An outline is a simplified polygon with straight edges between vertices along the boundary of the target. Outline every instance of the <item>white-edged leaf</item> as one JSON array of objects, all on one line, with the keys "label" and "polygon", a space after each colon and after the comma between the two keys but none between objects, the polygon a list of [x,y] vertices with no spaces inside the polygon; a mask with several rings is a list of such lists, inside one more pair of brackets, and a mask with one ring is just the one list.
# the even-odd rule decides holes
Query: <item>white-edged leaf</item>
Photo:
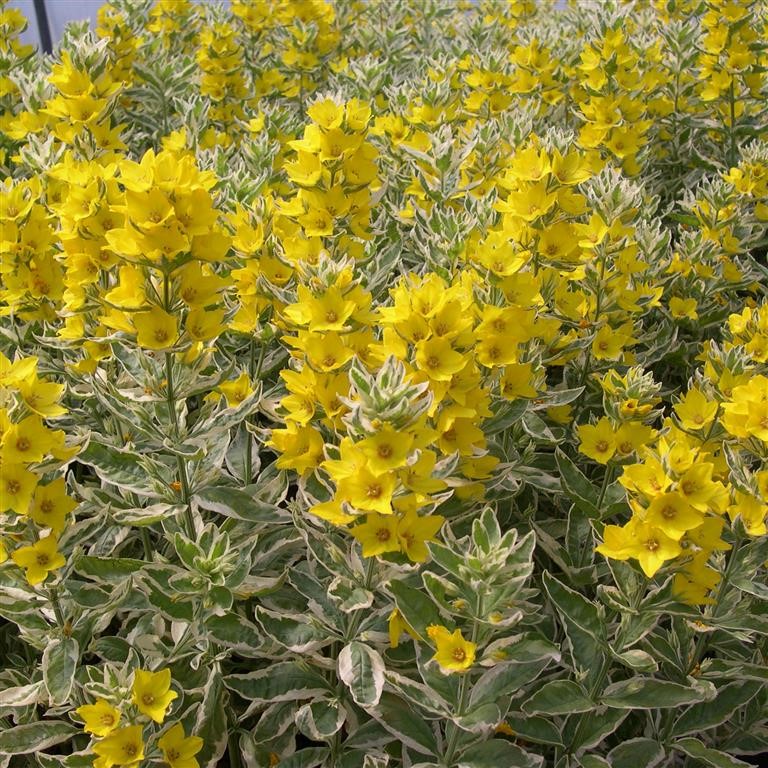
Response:
[{"label": "white-edged leaf", "polygon": [[385,666],[380,654],[370,647],[357,641],[353,641],[344,647],[338,656],[337,665],[339,677],[348,687],[355,702],[361,707],[374,706],[379,702],[384,685]]}]

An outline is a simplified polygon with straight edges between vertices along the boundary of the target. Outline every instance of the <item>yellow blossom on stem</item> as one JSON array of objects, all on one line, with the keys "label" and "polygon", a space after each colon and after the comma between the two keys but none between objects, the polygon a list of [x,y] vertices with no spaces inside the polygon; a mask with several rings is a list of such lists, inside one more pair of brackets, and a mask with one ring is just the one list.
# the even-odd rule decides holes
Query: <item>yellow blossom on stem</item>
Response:
[{"label": "yellow blossom on stem", "polygon": [[178,722],[164,734],[158,741],[158,745],[163,753],[163,760],[172,768],[198,768],[199,764],[195,756],[203,747],[203,739],[197,736],[185,736],[183,726]]},{"label": "yellow blossom on stem", "polygon": [[137,766],[144,758],[144,744],[142,734],[143,729],[141,725],[133,725],[114,731],[93,746],[94,753],[99,756],[94,762],[94,768],[111,768],[116,765],[121,766]]},{"label": "yellow blossom on stem", "polygon": [[170,689],[171,681],[171,674],[170,669],[166,668],[157,672],[138,669],[135,673],[132,689],[132,700],[142,714],[146,715],[158,723],[163,723],[169,704],[178,697],[177,693]]},{"label": "yellow blossom on stem", "polygon": [[137,333],[137,343],[141,348],[153,350],[161,350],[168,349],[176,343],[179,337],[177,317],[156,306],[147,311],[138,313],[133,316],[133,325]]},{"label": "yellow blossom on stem", "polygon": [[460,629],[456,629],[452,634],[445,626],[431,625],[427,629],[428,637],[436,644],[436,652],[433,658],[438,664],[443,673],[448,674],[465,670],[473,665],[477,647],[475,643],[464,639]]},{"label": "yellow blossom on stem", "polygon": [[34,586],[45,580],[49,572],[57,569],[65,565],[66,559],[58,552],[56,536],[50,535],[32,545],[22,547],[13,552],[11,557],[16,564],[25,569],[25,576],[29,584]]},{"label": "yellow blossom on stem", "polygon": [[121,715],[120,711],[103,699],[99,699],[93,704],[83,705],[75,710],[78,716],[82,718],[84,722],[83,729],[87,732],[99,737],[103,737],[114,731],[120,720]]}]

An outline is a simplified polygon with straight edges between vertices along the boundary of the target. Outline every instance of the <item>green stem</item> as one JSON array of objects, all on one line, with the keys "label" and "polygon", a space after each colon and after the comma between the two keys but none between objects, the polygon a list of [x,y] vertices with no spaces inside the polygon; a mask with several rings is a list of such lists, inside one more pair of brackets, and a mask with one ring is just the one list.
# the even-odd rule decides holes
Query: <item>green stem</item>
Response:
[{"label": "green stem", "polygon": [[153,559],[151,542],[150,539],[149,534],[145,526],[140,527],[140,532],[144,553],[144,559],[148,562],[152,562]]},{"label": "green stem", "polygon": [[[353,615],[346,634],[346,641],[354,640],[364,617],[364,610],[357,610]],[[377,562],[376,557],[370,557],[367,562],[363,586],[364,590],[370,590]]]},{"label": "green stem", "polygon": [[728,159],[729,168],[736,166],[737,154],[736,134],[735,125],[735,95],[734,80],[732,76],[729,90],[730,122],[729,128],[730,138],[730,143]]},{"label": "green stem", "polygon": [[[176,457],[182,500],[185,507],[185,521],[187,537],[191,539],[195,539],[195,527],[190,504],[190,491],[185,462],[182,456],[178,455]],[[171,353],[166,353],[165,358],[166,382],[166,399],[175,438],[180,441],[180,427],[176,410],[176,403],[173,376],[173,357]]]},{"label": "green stem", "polygon": [[[456,753],[460,732],[460,728],[452,722],[447,726],[450,730],[444,758],[445,765],[449,768],[451,767]],[[456,708],[456,716],[461,717],[464,713],[468,688],[467,682],[470,674],[470,669],[463,673],[459,683],[459,691],[458,700]],[[479,630],[479,623],[478,619],[483,616],[483,595],[478,593],[477,614],[472,623],[471,642],[476,643],[478,638]]]},{"label": "green stem", "polygon": [[[737,553],[744,539],[739,536],[735,541],[725,570],[719,587],[717,596],[710,615],[710,619],[716,619],[719,615],[728,586],[732,575]],[[700,663],[709,643],[711,632],[700,633],[697,639],[689,669],[689,675],[693,672]]]},{"label": "green stem", "polygon": [[[599,672],[589,690],[588,694],[590,699],[594,699],[602,688],[610,670],[610,657],[603,652]],[[574,753],[574,745],[578,743],[588,718],[584,715],[580,715],[573,737],[567,747],[566,752],[569,756]],[[636,613],[645,595],[649,579],[645,576],[643,581],[633,597],[631,606],[632,612]],[[624,645],[625,627],[621,626],[618,631],[614,643],[617,652],[622,652]]]},{"label": "green stem", "polygon": [[66,624],[66,620],[65,620],[59,599],[58,592],[56,587],[49,587],[48,594],[49,600],[53,608],[58,627],[63,630]]},{"label": "green stem", "polygon": [[596,505],[599,514],[608,488],[613,479],[614,469],[614,465],[609,462],[606,469],[599,494]]},{"label": "green stem", "polygon": [[[255,346],[253,337],[251,337],[249,348],[249,376],[252,383],[259,378],[264,361],[266,345],[262,342],[260,346],[258,362],[255,362]],[[253,437],[247,429],[247,425],[248,419],[246,419],[246,440],[245,485],[250,485],[252,481],[252,461]]]}]

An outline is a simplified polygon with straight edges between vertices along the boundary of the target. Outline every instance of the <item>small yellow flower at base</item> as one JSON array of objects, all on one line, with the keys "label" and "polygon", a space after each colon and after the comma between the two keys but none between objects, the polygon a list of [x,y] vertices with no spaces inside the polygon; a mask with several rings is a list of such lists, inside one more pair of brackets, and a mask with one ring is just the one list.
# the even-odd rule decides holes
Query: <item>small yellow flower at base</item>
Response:
[{"label": "small yellow flower at base", "polygon": [[46,579],[48,573],[65,565],[66,559],[57,551],[57,540],[52,534],[30,546],[21,547],[12,553],[12,559],[20,567],[25,569],[25,576],[29,584],[33,586],[42,582]]},{"label": "small yellow flower at base", "polygon": [[162,723],[171,702],[179,696],[175,691],[170,690],[171,678],[171,670],[167,668],[157,672],[142,670],[136,670],[132,689],[132,701],[137,707],[141,713],[146,715],[158,723]]},{"label": "small yellow flower at base", "polygon": [[164,761],[172,768],[198,768],[199,764],[194,756],[203,748],[203,739],[197,736],[185,736],[182,724],[176,724],[163,735],[158,741],[158,745],[162,751]]},{"label": "small yellow flower at base", "polygon": [[119,710],[112,706],[103,699],[99,699],[93,704],[83,705],[75,710],[78,716],[84,720],[83,729],[87,732],[99,737],[104,737],[114,731],[120,720],[121,714]]},{"label": "small yellow flower at base", "polygon": [[99,757],[94,763],[94,768],[111,768],[116,765],[125,766],[134,766],[139,764],[144,757],[144,745],[142,735],[143,726],[135,725],[125,727],[113,732],[102,740],[93,745],[93,750]]},{"label": "small yellow flower at base", "polygon": [[463,638],[461,630],[457,629],[451,634],[445,626],[431,625],[427,628],[428,637],[436,644],[436,652],[433,658],[438,664],[443,673],[448,674],[465,670],[472,666],[475,660],[476,644]]}]

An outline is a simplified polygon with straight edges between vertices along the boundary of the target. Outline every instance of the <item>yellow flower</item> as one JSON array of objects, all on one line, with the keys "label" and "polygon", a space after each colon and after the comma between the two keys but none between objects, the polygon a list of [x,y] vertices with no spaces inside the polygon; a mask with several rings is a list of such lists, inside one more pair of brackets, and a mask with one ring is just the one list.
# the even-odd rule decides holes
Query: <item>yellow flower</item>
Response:
[{"label": "yellow flower", "polygon": [[172,347],[178,339],[179,334],[176,316],[168,313],[159,307],[155,306],[149,310],[135,314],[133,318],[133,324],[137,334],[137,343],[141,348],[154,350],[163,350]]},{"label": "yellow flower", "polygon": [[718,410],[718,403],[707,396],[699,389],[691,389],[680,402],[676,403],[674,407],[675,412],[678,417],[683,428],[694,431],[702,429],[709,426]]},{"label": "yellow flower", "polygon": [[710,463],[701,463],[693,466],[685,472],[679,480],[677,490],[692,506],[702,512],[706,512],[722,487],[720,483],[713,481],[712,476],[714,465]]},{"label": "yellow flower", "polygon": [[318,466],[323,458],[324,441],[322,435],[317,430],[310,426],[302,427],[291,421],[288,421],[285,429],[273,429],[271,433],[271,439],[265,444],[281,453],[276,462],[277,469],[293,469],[300,473]]},{"label": "yellow flower", "polygon": [[198,768],[199,764],[194,756],[203,748],[203,739],[197,736],[185,737],[183,727],[179,722],[166,732],[158,741],[158,745],[163,753],[164,761],[173,768]]},{"label": "yellow flower", "polygon": [[0,451],[0,459],[5,464],[20,463],[27,464],[41,461],[53,444],[53,433],[45,427],[40,416],[35,414],[27,417],[17,424],[12,424],[5,432],[2,437],[2,447]]},{"label": "yellow flower", "polygon": [[679,540],[686,532],[699,526],[703,521],[702,513],[697,511],[679,494],[675,492],[661,493],[654,498],[645,513],[645,521],[663,532],[672,539]]},{"label": "yellow flower", "polygon": [[692,298],[685,299],[677,297],[672,297],[669,302],[669,307],[672,317],[676,319],[682,319],[686,318],[692,320],[697,320],[699,316],[696,310],[698,305],[696,299]]},{"label": "yellow flower", "polygon": [[385,424],[378,432],[358,443],[356,447],[365,455],[368,467],[376,474],[381,474],[390,470],[401,468],[405,465],[413,443],[413,436],[407,433],[400,432]]},{"label": "yellow flower", "polygon": [[652,428],[639,422],[624,422],[616,431],[614,437],[617,448],[617,452],[620,456],[625,457],[651,442],[656,434]]},{"label": "yellow flower", "polygon": [[56,417],[67,413],[66,409],[58,404],[64,389],[64,385],[43,381],[33,375],[19,382],[17,386],[18,391],[25,403],[35,414],[48,418]]},{"label": "yellow flower", "polygon": [[50,571],[57,569],[65,565],[66,559],[57,551],[57,540],[52,534],[30,546],[22,547],[13,552],[11,557],[16,564],[26,570],[25,577],[30,585],[35,585],[44,581]]},{"label": "yellow flower", "polygon": [[94,763],[94,768],[111,768],[116,765],[125,766],[137,766],[144,757],[144,745],[142,735],[142,725],[133,725],[122,728],[113,732],[100,741],[94,744],[93,750],[99,757]]},{"label": "yellow flower", "polygon": [[428,378],[437,381],[450,381],[451,377],[465,367],[466,361],[463,355],[453,349],[448,339],[436,337],[419,343],[416,347],[416,364],[420,370],[424,371]]},{"label": "yellow flower", "polygon": [[10,509],[20,515],[26,515],[37,483],[37,476],[20,463],[10,463],[2,462],[0,473],[0,513]]},{"label": "yellow flower", "polygon": [[602,464],[606,464],[614,455],[617,447],[614,430],[609,420],[603,416],[596,425],[579,425],[578,432],[580,442],[579,451],[583,454]]},{"label": "yellow flower", "polygon": [[436,652],[433,658],[438,664],[443,672],[447,674],[467,670],[474,663],[477,645],[464,639],[460,629],[457,629],[451,634],[445,626],[431,625],[427,629],[428,636],[436,644]]},{"label": "yellow flower", "polygon": [[114,731],[120,720],[121,714],[119,710],[112,706],[103,699],[99,699],[93,704],[83,705],[75,710],[79,717],[85,721],[83,727],[85,731],[99,737],[103,737]]},{"label": "yellow flower", "polygon": [[242,372],[237,379],[231,380],[219,385],[218,390],[226,396],[227,403],[230,408],[236,408],[254,391],[251,385],[250,378],[246,372]]},{"label": "yellow flower", "polygon": [[401,547],[397,534],[398,520],[392,515],[383,515],[369,512],[364,523],[354,526],[350,531],[353,537],[362,544],[362,557],[371,557],[388,552],[399,552]]},{"label": "yellow flower", "polygon": [[392,515],[391,499],[395,489],[396,479],[394,473],[388,473],[377,475],[370,471],[367,467],[363,467],[353,476],[342,479],[338,485],[338,495],[348,502],[352,506],[360,510],[375,512],[384,515]]},{"label": "yellow flower", "polygon": [[225,329],[223,322],[226,310],[220,309],[207,310],[199,307],[195,307],[188,312],[185,322],[185,329],[191,338],[196,341],[208,341],[215,338],[221,334]]},{"label": "yellow flower", "polygon": [[46,485],[37,485],[29,512],[30,517],[40,526],[50,528],[57,537],[64,528],[67,515],[77,506],[77,502],[66,494],[66,484],[64,478],[59,478]]},{"label": "yellow flower", "polygon": [[136,670],[132,689],[132,700],[142,714],[146,715],[156,722],[162,723],[169,705],[179,695],[174,691],[170,690],[171,674],[169,667],[157,672],[142,670]]},{"label": "yellow flower", "polygon": [[427,541],[433,540],[445,521],[444,517],[436,515],[419,516],[414,510],[410,510],[398,521],[397,534],[401,549],[412,562],[425,562],[430,554],[426,545]]},{"label": "yellow flower", "polygon": [[418,636],[411,626],[405,620],[399,610],[396,607],[391,613],[388,620],[388,628],[390,644],[391,648],[397,648],[399,644],[399,640],[403,632],[408,633],[414,640],[418,640]]}]

